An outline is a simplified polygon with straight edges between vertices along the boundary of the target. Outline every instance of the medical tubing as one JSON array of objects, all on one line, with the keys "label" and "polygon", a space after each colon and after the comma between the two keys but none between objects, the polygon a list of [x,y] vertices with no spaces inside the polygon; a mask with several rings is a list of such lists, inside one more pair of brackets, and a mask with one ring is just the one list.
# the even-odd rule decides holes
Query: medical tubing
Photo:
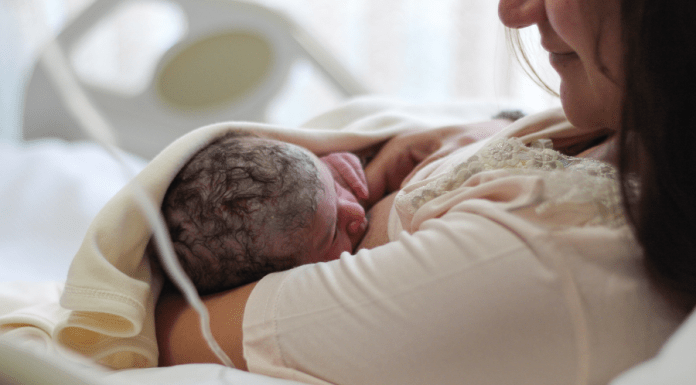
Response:
[{"label": "medical tubing", "polygon": [[164,268],[169,276],[179,288],[192,308],[198,313],[203,337],[212,351],[224,365],[234,368],[234,364],[215,340],[210,327],[210,318],[207,310],[190,279],[183,270],[175,254],[166,225],[160,211],[139,182],[134,179],[135,173],[131,167],[126,163],[116,144],[116,137],[112,128],[90,101],[75,78],[61,47],[57,41],[53,40],[48,45],[40,58],[41,63],[49,78],[54,84],[62,100],[69,111],[78,121],[85,133],[103,147],[118,163],[126,177],[131,180],[129,186],[135,199],[152,228],[156,244],[160,252]]}]

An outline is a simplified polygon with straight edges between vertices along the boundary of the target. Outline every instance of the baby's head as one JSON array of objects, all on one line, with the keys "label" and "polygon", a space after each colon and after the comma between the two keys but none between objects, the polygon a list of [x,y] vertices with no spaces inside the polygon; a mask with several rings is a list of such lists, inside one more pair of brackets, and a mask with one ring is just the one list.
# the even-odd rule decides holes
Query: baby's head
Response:
[{"label": "baby's head", "polygon": [[[342,251],[352,251],[363,231],[340,237],[341,231],[333,231],[327,236],[327,226],[338,227],[346,214],[344,206],[349,207],[348,218],[364,218],[364,212],[353,195],[354,205],[350,205],[350,199],[335,184],[330,170],[310,152],[298,146],[259,137],[248,133],[232,132],[216,140],[195,154],[181,170],[169,187],[163,202],[162,210],[171,234],[175,250],[183,267],[201,294],[214,293],[255,281],[272,272],[285,270],[305,263],[324,261],[337,258]],[[339,194],[345,195],[339,202]]]}]

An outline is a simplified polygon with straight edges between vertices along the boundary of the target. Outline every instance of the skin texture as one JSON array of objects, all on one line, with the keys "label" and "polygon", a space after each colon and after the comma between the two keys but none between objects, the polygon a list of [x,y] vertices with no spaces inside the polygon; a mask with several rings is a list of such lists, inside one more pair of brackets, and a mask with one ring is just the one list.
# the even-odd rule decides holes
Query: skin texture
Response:
[{"label": "skin texture", "polygon": [[[221,363],[203,340],[201,335],[198,314],[194,312],[180,296],[172,293],[162,295],[157,304],[155,317],[158,322],[156,331],[159,353],[159,367],[181,364],[196,363]],[[242,370],[247,370],[246,362],[242,353],[242,324],[244,307],[256,282],[225,292],[202,297],[210,314],[212,334],[232,361],[236,368]]]},{"label": "skin texture", "polygon": [[620,11],[620,0],[499,0],[499,17],[505,26],[515,29],[536,26],[541,36],[541,45],[549,54],[549,61],[561,77],[560,96],[564,111],[570,122],[577,127],[604,127],[616,131],[620,130],[623,81],[623,74]]},{"label": "skin texture", "polygon": [[342,152],[338,153],[333,153],[320,158],[320,159],[329,169],[334,180],[344,188],[349,190],[359,200],[364,200],[368,199],[369,195],[366,177],[362,166],[358,157],[351,153]]},{"label": "skin texture", "polygon": [[337,153],[318,159],[312,154],[308,152],[314,159],[319,173],[319,177],[324,187],[323,191],[319,195],[319,201],[313,221],[307,235],[312,245],[309,255],[303,262],[310,263],[329,261],[339,258],[342,252],[351,252],[355,249],[362,238],[367,227],[367,220],[363,206],[358,202],[358,197],[367,198],[367,188],[365,176],[359,161],[355,155],[348,153]]},{"label": "skin texture", "polygon": [[371,249],[385,244],[389,242],[387,227],[387,219],[389,216],[394,199],[398,193],[398,191],[387,196],[371,207],[367,214],[370,224],[362,240],[358,246],[356,252],[361,249]]}]

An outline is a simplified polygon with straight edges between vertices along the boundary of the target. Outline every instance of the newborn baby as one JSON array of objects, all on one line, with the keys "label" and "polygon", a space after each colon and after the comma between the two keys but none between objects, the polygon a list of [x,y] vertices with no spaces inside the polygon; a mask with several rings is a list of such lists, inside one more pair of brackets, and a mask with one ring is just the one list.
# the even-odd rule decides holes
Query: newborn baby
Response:
[{"label": "newborn baby", "polygon": [[364,234],[368,224],[360,201],[368,198],[367,182],[358,157],[349,153],[334,153],[320,159],[304,148],[291,144],[259,137],[249,133],[231,132],[208,145],[193,156],[179,172],[169,187],[163,201],[162,210],[170,232],[176,253],[185,271],[201,294],[209,294],[226,290],[257,280],[272,272],[285,270],[299,265],[337,259],[343,251],[353,252]]}]

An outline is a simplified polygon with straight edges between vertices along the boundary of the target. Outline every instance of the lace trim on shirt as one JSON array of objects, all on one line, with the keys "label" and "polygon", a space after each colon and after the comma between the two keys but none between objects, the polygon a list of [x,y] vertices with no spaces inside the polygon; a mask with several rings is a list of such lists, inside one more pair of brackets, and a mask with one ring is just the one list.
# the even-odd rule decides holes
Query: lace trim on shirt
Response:
[{"label": "lace trim on shirt", "polygon": [[554,150],[550,139],[537,140],[526,146],[518,138],[504,138],[492,142],[483,148],[465,162],[455,166],[449,171],[426,185],[407,193],[397,195],[395,203],[398,209],[413,214],[426,203],[434,199],[458,188],[474,175],[485,171],[505,169],[514,174],[539,176],[544,182],[543,198],[535,207],[536,214],[543,216],[567,209],[573,205],[593,205],[595,214],[584,225],[591,225],[617,227],[624,225],[625,221],[621,201],[617,170],[609,164],[591,159],[573,157],[564,155]]}]

